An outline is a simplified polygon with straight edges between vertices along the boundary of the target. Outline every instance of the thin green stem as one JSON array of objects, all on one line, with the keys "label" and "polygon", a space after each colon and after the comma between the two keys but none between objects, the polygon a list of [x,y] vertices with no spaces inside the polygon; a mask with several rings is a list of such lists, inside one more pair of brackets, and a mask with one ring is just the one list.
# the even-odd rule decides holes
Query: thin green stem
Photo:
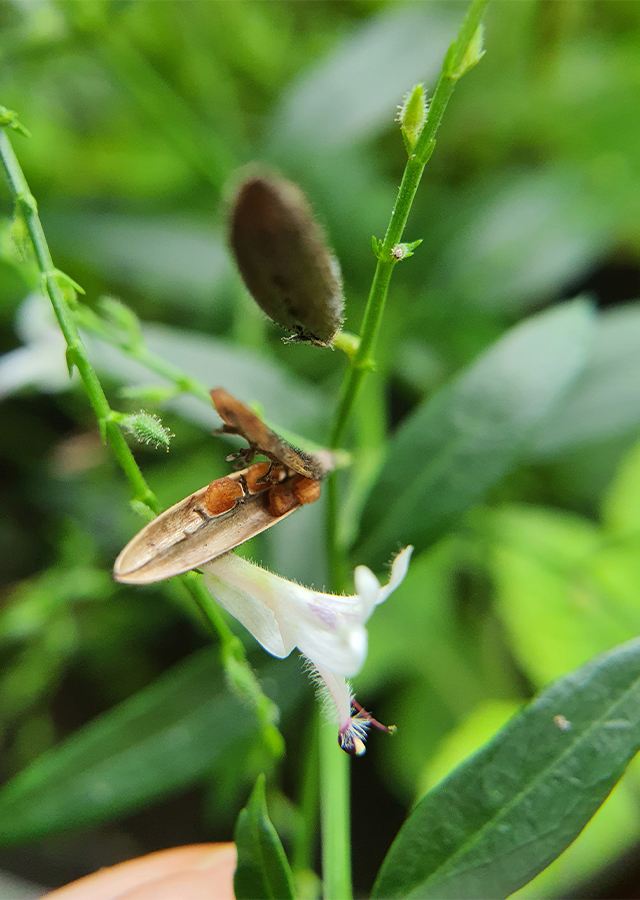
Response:
[{"label": "thin green stem", "polygon": [[[79,334],[76,322],[59,282],[62,274],[55,268],[37,210],[37,205],[5,130],[0,126],[0,160],[5,171],[17,211],[23,219],[30,238],[43,285],[50,299],[58,322],[67,345],[67,360],[70,370],[74,366],[78,369],[84,389],[95,412],[103,438],[108,441],[133,490],[133,499],[156,513],[160,510],[155,496],[148,486],[117,423],[121,416],[111,409]],[[228,628],[221,611],[204,586],[200,577],[190,572],[179,581],[188,589],[191,602],[195,602],[220,639],[222,660],[229,680],[237,692],[245,696],[257,713],[266,742],[274,756],[280,756],[283,749],[282,738],[275,726],[278,716],[277,707],[264,695],[246,658],[242,644]],[[174,378],[184,374],[164,363],[167,376],[170,370]],[[197,382],[187,385],[190,390],[198,389]],[[10,127],[16,127],[10,122],[5,122]],[[209,399],[205,390],[205,399]]]},{"label": "thin green stem", "polygon": [[300,875],[307,871],[312,870],[314,863],[314,854],[317,837],[317,816],[319,797],[319,777],[318,734],[320,722],[319,712],[316,708],[307,729],[305,744],[309,751],[303,754],[302,763],[303,768],[298,805],[300,812],[301,823],[294,836],[291,859],[294,875]]},{"label": "thin green stem", "polygon": [[140,362],[152,371],[171,382],[180,392],[189,393],[210,405],[211,401],[209,390],[203,383],[189,375],[183,370],[150,351],[141,338],[133,344],[119,336],[113,328],[91,309],[81,306],[74,313],[75,320],[80,327],[93,332],[106,342],[117,347],[127,354],[130,358]]},{"label": "thin green stem", "polygon": [[[331,438],[331,447],[337,447],[343,436],[365,375],[375,367],[374,351],[383,315],[391,277],[399,258],[392,252],[401,241],[423,170],[435,147],[435,136],[450,97],[459,78],[479,60],[482,54],[480,22],[488,0],[472,0],[455,40],[446,55],[441,74],[422,129],[407,161],[394,207],[384,239],[376,251],[377,263],[361,327],[358,348],[351,358],[343,383]],[[349,758],[338,751],[335,742],[335,728],[325,724],[320,735],[324,900],[338,900],[351,897],[350,825],[349,810]],[[334,589],[343,589],[346,569],[344,548],[340,542],[338,529],[339,493],[337,478],[335,473],[329,477],[327,510],[329,553]]]},{"label": "thin green stem", "polygon": [[320,764],[322,847],[322,868],[324,891],[324,900],[352,900],[351,870],[350,801],[350,758],[338,746],[335,723],[323,717],[320,726]]},{"label": "thin green stem", "polygon": [[484,10],[489,0],[473,0],[462,23],[457,37],[447,52],[437,87],[429,107],[425,123],[412,153],[407,162],[392,215],[381,247],[360,333],[360,345],[346,374],[331,440],[331,447],[338,446],[349,419],[361,384],[367,372],[374,367],[374,349],[384,311],[391,275],[398,260],[392,256],[392,249],[400,243],[423,170],[434,149],[436,133],[455,85],[461,76],[476,62],[479,56],[469,59]]},{"label": "thin green stem", "polygon": [[[73,314],[76,322],[81,329],[92,331],[104,341],[122,350],[130,359],[140,362],[150,370],[172,383],[178,393],[187,393],[211,405],[210,389],[202,382],[191,376],[182,369],[150,351],[144,342],[143,336],[139,336],[133,342],[115,329],[106,321],[90,309],[81,305]],[[321,449],[320,445],[303,436],[283,428],[279,424],[274,426],[280,435],[295,446],[311,453]],[[350,455],[340,449],[335,455],[337,467],[346,467],[350,461]],[[268,419],[265,424],[271,425]]]},{"label": "thin green stem", "polygon": [[67,345],[67,360],[70,370],[74,365],[79,373],[87,395],[96,415],[103,438],[108,440],[133,490],[134,499],[151,508],[154,512],[158,511],[156,498],[148,487],[120,430],[111,417],[111,410],[96,374],[90,363],[59,282],[59,274],[54,266],[37,210],[37,206],[5,130],[0,130],[0,156],[17,208],[24,222],[32,244],[44,288],[49,296],[57,319]]}]

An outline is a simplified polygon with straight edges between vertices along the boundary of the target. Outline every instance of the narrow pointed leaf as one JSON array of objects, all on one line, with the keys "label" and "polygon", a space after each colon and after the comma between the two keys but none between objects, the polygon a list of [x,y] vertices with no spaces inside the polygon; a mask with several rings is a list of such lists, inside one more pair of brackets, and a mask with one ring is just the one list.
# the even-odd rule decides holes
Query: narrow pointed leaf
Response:
[{"label": "narrow pointed leaf", "polygon": [[411,542],[418,551],[439,536],[455,515],[464,511],[522,459],[540,422],[562,397],[587,362],[595,319],[589,302],[577,300],[535,316],[516,326],[444,389],[417,409],[391,440],[384,465],[370,495],[362,519],[363,534],[357,550],[358,560],[375,566],[400,547]]},{"label": "narrow pointed leaf", "polygon": [[531,880],[571,844],[609,794],[640,747],[640,640],[635,640],[601,656],[552,685],[496,735],[494,739],[458,767],[421,800],[402,827],[383,864],[374,887],[373,898],[505,898]]},{"label": "narrow pointed leaf", "polygon": [[285,853],[277,833],[268,816],[265,794],[265,780],[263,774],[258,779],[246,807],[241,811],[237,821],[235,839],[238,855],[237,865],[234,877],[234,890],[237,900],[293,900],[292,876]]},{"label": "narrow pointed leaf", "polygon": [[[118,816],[150,804],[154,799],[175,793],[196,782],[207,773],[218,756],[229,752],[238,741],[250,742],[258,726],[250,709],[223,685],[218,650],[208,648],[191,656],[156,681],[45,753],[0,790],[0,845],[28,840],[69,828],[112,820]],[[279,662],[278,667],[270,670],[283,688],[278,699],[285,706],[294,699],[301,682]]]}]

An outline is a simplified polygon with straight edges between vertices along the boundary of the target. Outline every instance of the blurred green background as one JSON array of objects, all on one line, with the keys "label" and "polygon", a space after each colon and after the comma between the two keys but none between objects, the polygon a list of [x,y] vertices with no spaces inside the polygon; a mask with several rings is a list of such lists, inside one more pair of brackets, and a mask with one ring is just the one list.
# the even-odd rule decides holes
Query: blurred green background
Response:
[{"label": "blurred green background", "polygon": [[[553,678],[640,631],[640,33],[640,5],[626,0],[518,0],[488,8],[484,58],[453,93],[407,229],[406,240],[424,239],[414,257],[396,268],[380,340],[378,368],[366,385],[354,430],[361,449],[354,489],[346,494],[345,538],[355,541],[366,481],[373,478],[384,436],[523,317],[582,294],[599,308],[589,358],[581,375],[521,447],[507,474],[474,500],[473,509],[438,526],[435,543],[419,550],[407,581],[371,621],[368,665],[354,683],[362,703],[399,727],[395,740],[375,736],[353,768],[354,867],[357,890],[365,895],[388,846],[414,800]],[[0,6],[0,103],[17,111],[33,137],[11,136],[38,204],[56,264],[81,284],[93,309],[102,295],[118,296],[141,316],[149,348],[206,382],[260,403],[269,421],[323,443],[346,362],[338,352],[287,344],[247,297],[225,246],[226,184],[238,166],[255,159],[274,165],[308,192],[343,267],[348,330],[357,332],[374,268],[370,237],[385,230],[407,155],[393,118],[405,92],[422,80],[430,93],[466,5],[455,2],[140,0],[2,2]],[[86,397],[66,375],[63,347],[29,259],[21,255],[6,191],[0,224],[0,695],[1,775],[7,780],[34,763],[34,775],[0,830],[0,866],[51,887],[130,856],[191,841],[231,839],[235,817],[263,764],[249,715],[226,691],[208,635],[179,598],[161,586],[137,589],[114,584],[109,574],[116,554],[139,527],[122,474],[101,444]],[[571,850],[524,893],[530,896],[638,896],[632,849],[640,839],[640,772],[632,771]],[[270,813],[287,847],[295,844],[302,773],[312,746],[313,693],[295,660],[275,664],[237,627],[268,690],[282,705],[287,754],[270,779]],[[157,410],[175,435],[169,456],[137,445],[135,455],[163,505],[170,505],[225,472],[228,446],[209,434],[218,422],[211,408],[180,396]],[[320,503],[255,542],[249,552],[280,573],[320,587],[327,582]],[[115,407],[135,413],[142,405],[124,389],[158,383],[158,377],[88,333],[89,352]],[[114,710],[76,751],[34,762],[95,716]]]}]

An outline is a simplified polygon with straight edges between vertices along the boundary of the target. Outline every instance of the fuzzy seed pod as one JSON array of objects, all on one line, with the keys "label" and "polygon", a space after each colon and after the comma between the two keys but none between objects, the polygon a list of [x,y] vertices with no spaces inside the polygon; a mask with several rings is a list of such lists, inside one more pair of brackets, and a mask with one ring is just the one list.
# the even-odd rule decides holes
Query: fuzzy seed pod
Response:
[{"label": "fuzzy seed pod", "polygon": [[278,176],[254,174],[242,182],[236,193],[230,219],[230,241],[240,273],[248,290],[262,310],[273,320],[293,333],[292,341],[308,341],[320,346],[328,346],[342,325],[344,301],[338,262],[327,247],[324,235],[303,192],[294,184]]}]

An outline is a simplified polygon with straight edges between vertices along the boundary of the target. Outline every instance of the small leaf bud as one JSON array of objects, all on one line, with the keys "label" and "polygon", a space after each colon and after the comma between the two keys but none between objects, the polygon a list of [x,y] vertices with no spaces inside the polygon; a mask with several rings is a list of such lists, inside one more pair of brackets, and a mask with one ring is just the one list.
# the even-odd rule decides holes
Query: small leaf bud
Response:
[{"label": "small leaf bud", "polygon": [[403,102],[398,108],[397,120],[400,124],[403,138],[408,153],[411,154],[424,125],[426,120],[428,105],[424,86],[421,82],[405,95]]},{"label": "small leaf bud", "polygon": [[169,451],[170,439],[174,436],[169,429],[164,427],[160,419],[157,415],[142,411],[139,413],[124,417],[121,421],[121,425],[127,432],[131,434],[141,443],[153,446],[155,449],[164,448]]},{"label": "small leaf bud", "polygon": [[417,239],[419,240],[409,243],[401,243],[394,245],[390,252],[393,260],[398,261],[409,258],[413,255],[413,251],[422,243],[422,239]]},{"label": "small leaf bud", "polygon": [[19,121],[17,113],[3,106],[0,106],[0,127],[6,127],[14,130],[18,133],[25,137],[30,138],[32,133]]},{"label": "small leaf bud", "polygon": [[474,33],[459,64],[454,67],[451,63],[449,67],[449,75],[452,80],[456,81],[477,64],[484,54],[483,43],[484,29],[481,23]]}]

